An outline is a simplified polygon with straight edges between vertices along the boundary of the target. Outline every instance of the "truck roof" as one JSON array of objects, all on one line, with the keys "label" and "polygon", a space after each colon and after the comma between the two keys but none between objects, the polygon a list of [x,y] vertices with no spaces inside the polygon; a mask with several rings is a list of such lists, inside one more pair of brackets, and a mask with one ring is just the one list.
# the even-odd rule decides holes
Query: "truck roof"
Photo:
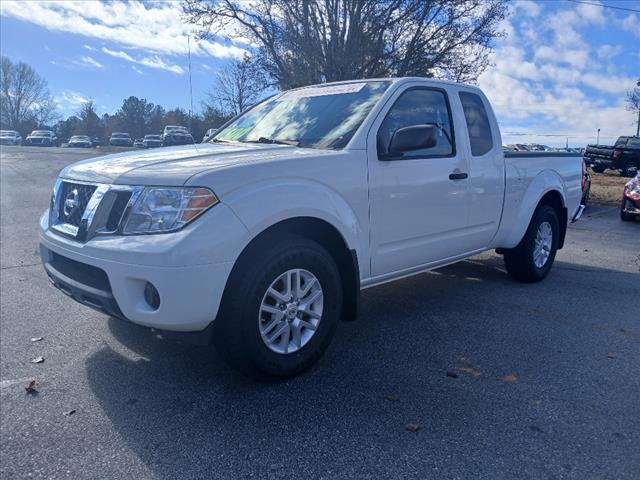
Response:
[{"label": "truck roof", "polygon": [[474,89],[479,91],[481,90],[478,86],[464,83],[446,80],[442,80],[426,77],[409,76],[407,77],[390,77],[368,78],[339,81],[317,84],[298,87],[290,90],[296,90],[313,87],[319,87],[331,85],[339,85],[365,82],[380,81],[386,81],[391,82],[394,84],[399,84],[414,81],[425,81],[430,83],[454,86],[463,86],[466,88]]}]

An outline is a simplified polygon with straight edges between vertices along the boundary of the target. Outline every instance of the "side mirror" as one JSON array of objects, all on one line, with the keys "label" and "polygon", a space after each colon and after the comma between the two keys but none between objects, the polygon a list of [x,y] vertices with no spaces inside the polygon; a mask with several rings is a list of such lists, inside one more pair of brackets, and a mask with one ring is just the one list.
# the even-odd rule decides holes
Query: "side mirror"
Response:
[{"label": "side mirror", "polygon": [[432,124],[424,124],[405,127],[397,129],[393,134],[389,145],[388,152],[391,155],[400,155],[406,152],[434,147],[437,143],[437,127]]}]

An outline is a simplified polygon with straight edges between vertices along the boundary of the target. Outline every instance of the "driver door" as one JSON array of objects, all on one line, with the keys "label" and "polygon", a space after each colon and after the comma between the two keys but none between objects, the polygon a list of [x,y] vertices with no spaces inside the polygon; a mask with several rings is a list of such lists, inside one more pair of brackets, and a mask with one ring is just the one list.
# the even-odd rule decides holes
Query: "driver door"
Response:
[{"label": "driver door", "polygon": [[[375,137],[375,147],[371,138],[368,144],[375,153],[369,156],[370,188],[371,269],[372,277],[420,269],[467,252],[471,249],[465,237],[468,222],[469,202],[468,164],[465,154],[456,148],[454,122],[447,91],[440,88],[409,87],[397,95],[388,111],[376,120],[372,133]],[[404,152],[397,156],[389,156],[391,138],[397,129],[416,125],[435,125],[437,140],[434,147]]]}]

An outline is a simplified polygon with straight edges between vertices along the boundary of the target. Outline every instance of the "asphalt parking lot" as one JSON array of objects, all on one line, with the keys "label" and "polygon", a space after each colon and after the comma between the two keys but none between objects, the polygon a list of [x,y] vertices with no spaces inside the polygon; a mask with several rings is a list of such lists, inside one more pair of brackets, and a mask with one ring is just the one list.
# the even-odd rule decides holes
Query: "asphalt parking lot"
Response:
[{"label": "asphalt parking lot", "polygon": [[[490,252],[449,267],[364,291],[359,321],[341,324],[332,345],[316,367],[298,378],[274,385],[256,384],[230,371],[210,349],[172,343],[77,304],[51,287],[38,260],[37,220],[48,203],[55,176],[65,164],[97,154],[92,150],[48,149],[3,147],[0,155],[1,201],[1,305],[0,344],[1,478],[335,478],[638,479],[640,469],[640,223],[622,224],[615,207],[591,207],[580,222],[571,227],[549,278],[537,285],[516,284],[503,272],[501,257]],[[31,379],[37,379],[38,394],[28,395],[24,388]],[[420,429],[407,431],[409,422]],[[31,363],[40,355],[45,363]]]}]

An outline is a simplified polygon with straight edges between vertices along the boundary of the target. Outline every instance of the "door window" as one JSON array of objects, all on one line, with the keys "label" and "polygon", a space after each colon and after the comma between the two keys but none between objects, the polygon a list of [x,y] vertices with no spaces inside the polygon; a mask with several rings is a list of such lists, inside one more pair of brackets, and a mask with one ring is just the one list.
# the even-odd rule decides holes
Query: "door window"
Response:
[{"label": "door window", "polygon": [[423,88],[411,88],[401,94],[387,114],[379,129],[377,139],[379,156],[388,154],[389,145],[393,134],[397,129],[410,126],[430,124],[435,125],[437,129],[437,144],[433,147],[409,152],[398,158],[402,160],[416,158],[453,156],[455,151],[452,122],[448,100],[444,91],[440,90]]},{"label": "door window", "polygon": [[493,147],[492,133],[488,116],[482,100],[479,95],[467,92],[460,92],[459,95],[462,105],[465,117],[470,144],[471,148],[472,156],[481,156],[489,152]]}]

